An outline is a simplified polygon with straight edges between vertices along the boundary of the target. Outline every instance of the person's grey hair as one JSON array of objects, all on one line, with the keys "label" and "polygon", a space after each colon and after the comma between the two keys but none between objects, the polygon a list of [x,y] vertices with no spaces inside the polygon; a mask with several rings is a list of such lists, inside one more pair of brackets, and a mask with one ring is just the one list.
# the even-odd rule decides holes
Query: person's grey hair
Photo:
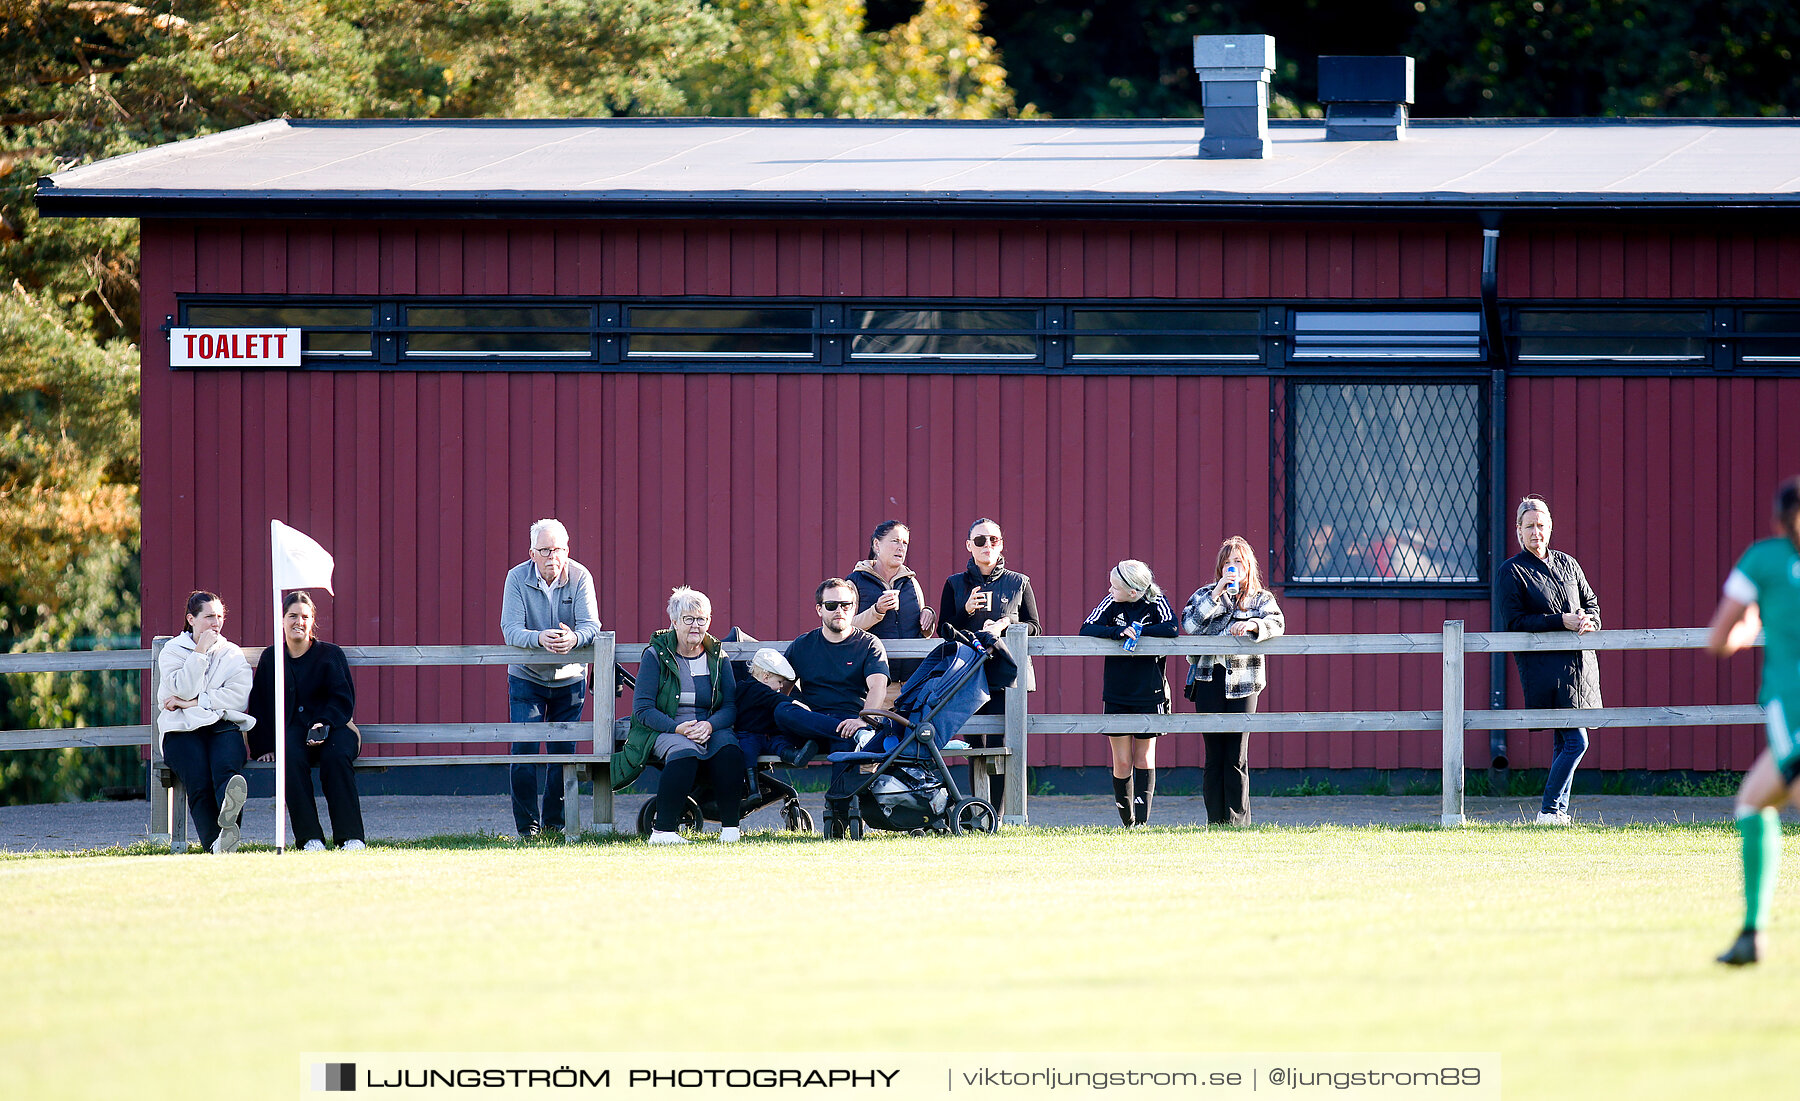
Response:
[{"label": "person's grey hair", "polygon": [[534,551],[541,535],[548,533],[567,543],[569,538],[566,527],[558,520],[554,518],[545,518],[537,521],[531,525],[528,538]]},{"label": "person's grey hair", "polygon": [[696,614],[703,610],[710,615],[711,609],[709,598],[703,593],[684,585],[673,589],[667,608],[671,625],[675,624],[683,615]]},{"label": "person's grey hair", "polygon": [[1540,497],[1528,495],[1521,499],[1516,510],[1515,519],[1515,527],[1522,523],[1526,513],[1533,511],[1542,511],[1549,516],[1550,510],[1546,502]]},{"label": "person's grey hair", "polygon": [[1118,563],[1111,571],[1111,579],[1121,587],[1142,594],[1148,594],[1155,590],[1155,582],[1151,568],[1145,563],[1139,560],[1126,559]]}]

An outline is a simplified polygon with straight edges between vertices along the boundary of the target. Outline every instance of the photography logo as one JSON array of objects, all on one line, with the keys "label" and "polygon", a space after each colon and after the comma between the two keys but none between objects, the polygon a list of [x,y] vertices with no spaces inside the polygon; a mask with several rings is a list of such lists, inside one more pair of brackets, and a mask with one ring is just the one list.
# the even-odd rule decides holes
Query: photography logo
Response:
[{"label": "photography logo", "polygon": [[317,1063],[312,1065],[312,1087],[314,1092],[339,1092],[356,1090],[356,1063]]}]

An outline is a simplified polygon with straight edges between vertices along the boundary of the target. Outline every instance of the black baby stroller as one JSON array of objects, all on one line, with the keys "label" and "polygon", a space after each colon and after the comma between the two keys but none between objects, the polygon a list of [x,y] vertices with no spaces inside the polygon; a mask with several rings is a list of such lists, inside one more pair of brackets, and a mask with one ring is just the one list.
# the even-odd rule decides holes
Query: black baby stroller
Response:
[{"label": "black baby stroller", "polygon": [[[812,814],[801,805],[796,789],[776,776],[771,766],[750,761],[754,779],[741,804],[741,813],[745,816],[777,802],[782,804],[780,814],[785,830],[810,833],[816,828]],[[702,772],[681,813],[678,828],[699,831],[707,820],[718,821],[720,816],[712,787]],[[637,816],[636,825],[639,834],[646,837],[652,832],[656,801],[652,798],[644,803]],[[757,640],[734,626],[721,641],[729,643],[753,643]],[[735,659],[732,663],[734,677],[740,682],[749,675],[748,662]],[[657,775],[661,770],[652,764],[645,775]],[[621,679],[631,683],[629,675],[620,669]]]},{"label": "black baby stroller", "polygon": [[996,832],[999,820],[994,807],[985,801],[963,796],[944,758],[943,747],[954,739],[964,722],[989,699],[986,666],[999,644],[958,630],[923,662],[903,689],[893,711],[863,711],[872,732],[859,750],[830,753],[828,761],[854,766],[845,779],[848,791],[829,791],[826,837],[860,839],[866,826],[895,832],[926,833]]}]

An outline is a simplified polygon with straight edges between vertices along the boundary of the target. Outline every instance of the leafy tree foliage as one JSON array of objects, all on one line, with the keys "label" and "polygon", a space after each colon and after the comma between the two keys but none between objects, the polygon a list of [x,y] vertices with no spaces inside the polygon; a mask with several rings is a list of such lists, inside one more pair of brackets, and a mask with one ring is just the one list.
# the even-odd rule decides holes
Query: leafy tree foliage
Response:
[{"label": "leafy tree foliage", "polygon": [[1353,5],[1322,0],[1114,0],[1105,4],[1075,0],[989,0],[986,24],[1000,46],[1001,57],[1019,100],[1055,117],[1199,117],[1201,94],[1192,72],[1192,37],[1199,34],[1271,34],[1277,38],[1278,69],[1274,76],[1271,109],[1275,115],[1299,116],[1316,97],[1317,54],[1384,54],[1397,52],[1415,17],[1411,0],[1371,0]]},{"label": "leafy tree foliage", "polygon": [[[0,533],[7,550],[0,558],[0,636],[14,652],[90,648],[112,636],[134,636],[137,628],[138,480],[137,355],[123,338],[97,345],[90,330],[48,300],[16,283],[0,300]],[[137,721],[138,678],[129,674],[13,675],[0,682],[0,713],[10,728],[121,724]],[[135,749],[96,751],[61,750],[0,754],[0,803],[67,798],[107,786],[133,786],[143,776]]]},{"label": "leafy tree foliage", "polygon": [[1800,79],[1792,53],[1800,39],[1800,12],[1794,5],[1738,0],[1382,0],[1349,5],[1318,0],[1112,0],[989,0],[986,26],[996,40],[1019,101],[1057,117],[1191,117],[1200,114],[1200,96],[1191,71],[1191,37],[1196,34],[1265,33],[1276,37],[1278,54],[1272,109],[1275,114],[1303,113],[1316,98],[1316,60],[1320,54],[1409,54],[1418,59],[1416,116],[1787,115],[1800,109]]},{"label": "leafy tree foliage", "polygon": [[736,44],[729,54],[693,69],[684,83],[697,113],[725,116],[786,117],[909,117],[988,118],[1013,114],[1013,98],[993,40],[981,31],[982,5],[976,0],[925,0],[915,14],[887,30],[868,32],[866,12],[860,0],[733,0],[727,7],[734,21]]},{"label": "leafy tree foliage", "polygon": [[1482,0],[1429,0],[1420,4],[1422,11],[1410,43],[1425,74],[1440,80],[1446,100],[1459,113],[1507,116],[1665,115],[1678,116],[1786,115],[1800,108],[1800,73],[1795,70],[1793,51],[1800,38],[1800,12],[1791,5],[1735,0],[1696,3],[1671,0]]}]

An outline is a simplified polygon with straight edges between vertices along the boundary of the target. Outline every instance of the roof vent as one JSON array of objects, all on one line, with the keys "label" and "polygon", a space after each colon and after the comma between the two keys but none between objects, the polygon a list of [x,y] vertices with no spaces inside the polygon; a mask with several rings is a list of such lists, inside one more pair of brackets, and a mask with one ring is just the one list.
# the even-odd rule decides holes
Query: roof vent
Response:
[{"label": "roof vent", "polygon": [[1215,159],[1261,159],[1268,154],[1268,89],[1275,58],[1275,40],[1269,35],[1206,35],[1193,37],[1195,75],[1202,85],[1204,133],[1199,149],[1199,157]]},{"label": "roof vent", "polygon": [[1362,140],[1399,140],[1405,137],[1408,119],[1408,105],[1414,102],[1414,59],[1406,56],[1320,56],[1319,61],[1319,101],[1326,106],[1326,139],[1333,141]]}]

